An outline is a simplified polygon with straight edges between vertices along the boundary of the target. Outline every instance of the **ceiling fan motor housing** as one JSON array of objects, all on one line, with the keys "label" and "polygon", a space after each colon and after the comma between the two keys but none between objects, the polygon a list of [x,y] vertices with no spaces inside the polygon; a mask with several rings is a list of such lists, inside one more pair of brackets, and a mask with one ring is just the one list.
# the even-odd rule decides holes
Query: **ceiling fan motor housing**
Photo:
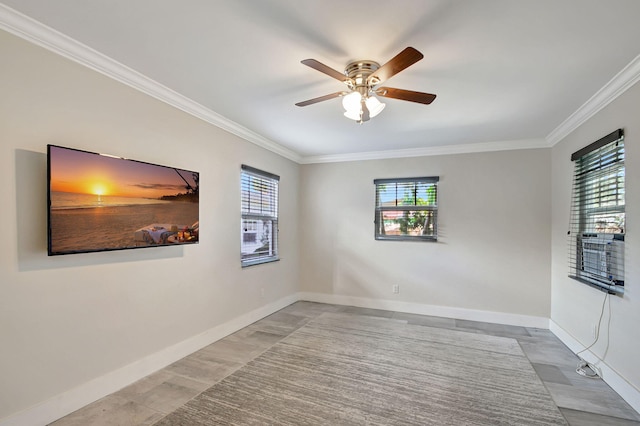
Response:
[{"label": "ceiling fan motor housing", "polygon": [[370,88],[378,82],[368,82],[368,77],[381,67],[377,62],[368,60],[361,60],[349,63],[345,69],[345,75],[350,79],[346,82],[349,89],[359,91],[362,95],[366,95]]}]

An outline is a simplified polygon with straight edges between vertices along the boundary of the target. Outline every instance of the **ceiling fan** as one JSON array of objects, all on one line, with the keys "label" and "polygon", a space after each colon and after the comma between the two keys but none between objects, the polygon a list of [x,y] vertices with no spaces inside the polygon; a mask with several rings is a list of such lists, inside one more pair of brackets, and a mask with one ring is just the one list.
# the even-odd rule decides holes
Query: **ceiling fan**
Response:
[{"label": "ceiling fan", "polygon": [[348,64],[342,73],[314,59],[304,59],[301,63],[344,83],[349,91],[340,91],[294,104],[301,107],[339,97],[343,98],[342,104],[345,109],[345,116],[360,123],[367,121],[381,112],[385,105],[378,100],[374,95],[425,104],[430,104],[436,98],[435,94],[426,93],[387,87],[375,87],[423,58],[422,53],[412,47],[407,47],[381,67],[376,61],[367,60],[355,61]]}]

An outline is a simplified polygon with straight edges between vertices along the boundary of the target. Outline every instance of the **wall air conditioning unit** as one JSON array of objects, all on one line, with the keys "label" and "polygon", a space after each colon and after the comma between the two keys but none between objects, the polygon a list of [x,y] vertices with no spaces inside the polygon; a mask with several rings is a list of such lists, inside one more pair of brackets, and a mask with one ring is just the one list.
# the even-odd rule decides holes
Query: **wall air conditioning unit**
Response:
[{"label": "wall air conditioning unit", "polygon": [[624,234],[602,233],[584,233],[581,238],[582,244],[582,262],[580,274],[583,278],[591,279],[611,285],[624,285]]}]

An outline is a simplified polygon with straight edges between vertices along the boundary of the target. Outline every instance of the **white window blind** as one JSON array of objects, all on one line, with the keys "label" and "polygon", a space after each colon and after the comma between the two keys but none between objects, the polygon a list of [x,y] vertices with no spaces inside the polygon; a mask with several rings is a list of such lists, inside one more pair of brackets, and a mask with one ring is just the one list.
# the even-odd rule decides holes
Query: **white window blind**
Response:
[{"label": "white window blind", "polygon": [[619,129],[579,151],[573,154],[571,158],[575,162],[569,236],[569,276],[582,282],[611,293],[622,293],[624,282],[624,261],[625,211],[625,152],[623,130]]},{"label": "white window blind", "polygon": [[415,178],[378,179],[374,180],[376,188],[375,227],[375,238],[379,240],[416,240],[437,241],[437,193],[438,177],[421,177]]},{"label": "white window blind", "polygon": [[278,260],[278,198],[279,176],[244,165],[241,165],[241,261],[243,267]]}]

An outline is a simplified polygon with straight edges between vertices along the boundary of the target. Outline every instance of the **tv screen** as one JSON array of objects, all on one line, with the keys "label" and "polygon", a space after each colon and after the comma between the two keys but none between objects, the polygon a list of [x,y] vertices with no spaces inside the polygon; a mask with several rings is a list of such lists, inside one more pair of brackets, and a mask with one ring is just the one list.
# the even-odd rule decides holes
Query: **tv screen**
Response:
[{"label": "tv screen", "polygon": [[198,243],[199,239],[199,173],[187,170],[153,164],[53,145],[47,145],[48,167],[48,255],[58,255]]}]

